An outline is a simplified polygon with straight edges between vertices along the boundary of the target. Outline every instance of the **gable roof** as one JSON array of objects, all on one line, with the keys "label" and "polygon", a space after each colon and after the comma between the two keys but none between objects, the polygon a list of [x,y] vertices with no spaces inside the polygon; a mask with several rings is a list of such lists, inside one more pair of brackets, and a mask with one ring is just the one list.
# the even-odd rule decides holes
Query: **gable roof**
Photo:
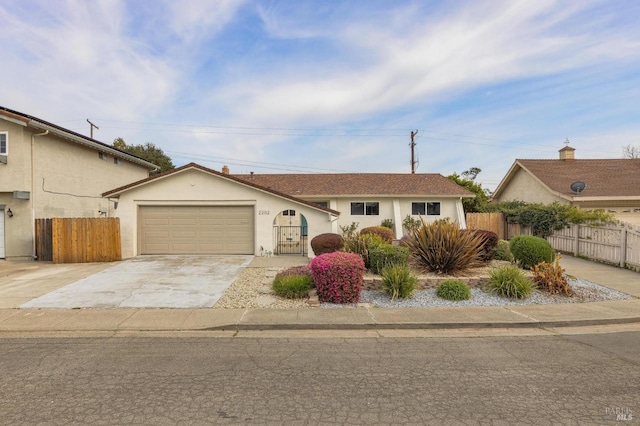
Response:
[{"label": "gable roof", "polygon": [[24,126],[28,126],[42,130],[46,130],[50,133],[75,143],[83,145],[128,161],[145,167],[150,170],[158,170],[158,166],[139,157],[115,148],[114,147],[65,128],[30,115],[26,114],[0,106],[0,118]]},{"label": "gable roof", "polygon": [[232,175],[236,178],[246,182],[256,183],[262,186],[299,197],[336,196],[408,196],[431,197],[476,197],[474,194],[439,174],[402,174],[380,173],[340,173],[336,174],[266,174]]},{"label": "gable roof", "polygon": [[[517,159],[494,192],[493,197],[498,197],[520,168],[532,176],[550,191],[563,198],[570,200],[578,200],[592,197],[605,199],[640,198],[640,159],[599,159],[557,160]],[[586,189],[579,194],[573,193],[570,188],[571,184],[577,181],[586,182]]]},{"label": "gable roof", "polygon": [[163,179],[190,169],[198,170],[209,174],[214,175],[241,185],[246,186],[284,198],[337,216],[341,214],[338,211],[323,207],[312,202],[306,201],[282,192],[269,188],[264,187],[258,184],[252,182],[248,182],[208,168],[195,163],[190,163],[183,166],[125,185],[106,192],[101,195],[104,197],[111,197],[118,196],[124,192],[148,184],[148,183]]}]

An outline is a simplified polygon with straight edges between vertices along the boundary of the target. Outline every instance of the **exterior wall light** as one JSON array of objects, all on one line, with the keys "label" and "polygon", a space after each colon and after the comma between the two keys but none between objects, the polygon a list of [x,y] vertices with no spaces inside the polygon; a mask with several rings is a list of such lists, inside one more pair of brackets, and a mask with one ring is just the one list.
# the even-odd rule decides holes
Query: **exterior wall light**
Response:
[{"label": "exterior wall light", "polygon": [[7,213],[7,216],[11,218],[14,215],[11,209],[9,208],[6,213]]}]

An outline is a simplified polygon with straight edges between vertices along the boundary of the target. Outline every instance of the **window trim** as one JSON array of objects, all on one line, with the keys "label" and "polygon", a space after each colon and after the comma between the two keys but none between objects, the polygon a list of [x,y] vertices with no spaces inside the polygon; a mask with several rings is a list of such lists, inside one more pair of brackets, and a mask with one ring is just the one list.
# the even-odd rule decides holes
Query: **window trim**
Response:
[{"label": "window trim", "polygon": [[[412,201],[411,204],[411,215],[414,216],[419,216],[422,214],[414,214],[413,211],[413,205],[416,204],[423,204],[424,206],[424,216],[442,216],[442,202],[440,201]],[[429,207],[430,203],[432,205],[438,204],[438,212],[437,214],[429,213]]]},{"label": "window trim", "polygon": [[99,156],[99,159],[103,161],[108,161],[108,155],[105,153],[101,151],[98,152]]},{"label": "window trim", "polygon": [[0,155],[7,156],[8,156],[9,150],[9,132],[7,131],[0,131],[0,135],[4,135],[5,137],[5,148],[4,152],[1,152],[0,150]]},{"label": "window trim", "polygon": [[[350,202],[350,216],[380,216],[380,202],[368,201],[358,201],[356,202]],[[362,213],[354,213],[354,204],[362,204]],[[375,204],[376,210],[376,214],[368,213],[369,209],[374,207]]]}]

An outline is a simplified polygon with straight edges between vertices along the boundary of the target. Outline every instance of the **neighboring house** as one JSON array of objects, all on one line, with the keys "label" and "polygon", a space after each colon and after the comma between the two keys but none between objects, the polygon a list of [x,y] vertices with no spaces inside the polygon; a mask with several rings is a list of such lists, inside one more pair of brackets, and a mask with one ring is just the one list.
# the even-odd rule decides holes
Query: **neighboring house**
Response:
[{"label": "neighboring house", "polygon": [[[640,224],[640,159],[575,159],[575,148],[566,146],[559,151],[560,155],[558,160],[528,159],[517,159],[493,193],[492,200],[499,202],[517,200],[532,203],[541,203],[548,204],[557,202],[586,210],[602,209],[606,212],[613,214],[617,219],[631,223]],[[580,193],[572,191],[572,183],[581,182],[586,185]],[[573,187],[579,189],[580,185]]]},{"label": "neighboring house", "polygon": [[150,170],[155,170],[156,166],[144,160],[72,131],[23,113],[0,107],[0,258],[35,258],[34,245],[35,219],[54,217],[89,217],[112,216],[113,204],[101,197],[102,193],[110,188],[147,177]]},{"label": "neighboring house", "polygon": [[230,175],[227,166],[220,172],[192,163],[179,168],[102,194],[118,206],[115,215],[121,219],[122,253],[123,257],[147,254],[243,254],[262,255],[269,254],[311,254],[310,241],[314,236],[330,232],[339,233],[341,227],[358,221],[360,227],[380,225],[383,219],[393,219],[397,237],[402,235],[402,220],[408,215],[417,218],[420,214],[428,221],[449,218],[465,227],[461,198],[475,195],[438,174],[344,174]]}]

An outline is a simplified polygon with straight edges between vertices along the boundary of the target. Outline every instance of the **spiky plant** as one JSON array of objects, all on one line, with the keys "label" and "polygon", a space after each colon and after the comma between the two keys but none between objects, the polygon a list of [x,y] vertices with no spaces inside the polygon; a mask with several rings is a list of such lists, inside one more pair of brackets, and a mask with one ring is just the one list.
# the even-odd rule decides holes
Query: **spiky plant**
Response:
[{"label": "spiky plant", "polygon": [[481,237],[472,233],[462,233],[457,224],[446,221],[438,221],[428,225],[421,216],[422,225],[411,232],[405,243],[410,251],[410,258],[415,268],[420,270],[445,274],[449,274],[464,271],[470,268],[482,266],[482,262],[479,259],[479,254],[482,248],[483,241]]}]

